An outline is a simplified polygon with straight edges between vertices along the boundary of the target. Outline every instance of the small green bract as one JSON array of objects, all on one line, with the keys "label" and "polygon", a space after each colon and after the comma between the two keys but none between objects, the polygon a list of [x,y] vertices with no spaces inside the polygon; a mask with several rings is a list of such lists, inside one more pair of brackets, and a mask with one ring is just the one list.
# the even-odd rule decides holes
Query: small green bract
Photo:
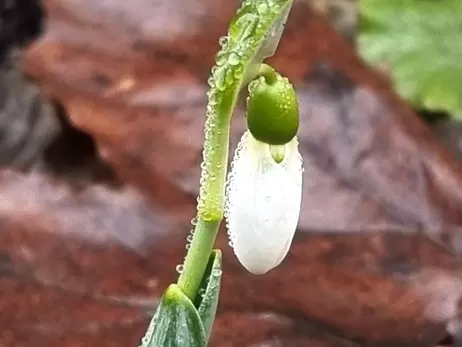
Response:
[{"label": "small green bract", "polygon": [[454,116],[462,118],[462,42],[461,38],[462,30],[462,1],[458,0],[360,0],[361,21],[358,41],[360,52],[364,58],[372,64],[390,66],[392,78],[398,93],[412,103],[415,107],[448,112]]}]

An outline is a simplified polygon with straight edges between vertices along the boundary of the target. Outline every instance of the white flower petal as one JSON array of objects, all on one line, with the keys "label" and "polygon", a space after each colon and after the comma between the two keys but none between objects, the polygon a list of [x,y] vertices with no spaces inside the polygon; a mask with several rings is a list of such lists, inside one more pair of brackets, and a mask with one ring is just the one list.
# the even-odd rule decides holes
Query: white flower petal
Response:
[{"label": "white flower petal", "polygon": [[255,274],[262,274],[279,265],[287,254],[291,244],[299,219],[302,191],[302,159],[298,151],[298,142],[296,138],[286,145],[284,160],[278,165],[270,155],[269,145],[258,141],[247,131],[243,136],[238,146],[233,160],[227,188],[227,197],[225,213],[231,243],[238,259],[247,270]]}]

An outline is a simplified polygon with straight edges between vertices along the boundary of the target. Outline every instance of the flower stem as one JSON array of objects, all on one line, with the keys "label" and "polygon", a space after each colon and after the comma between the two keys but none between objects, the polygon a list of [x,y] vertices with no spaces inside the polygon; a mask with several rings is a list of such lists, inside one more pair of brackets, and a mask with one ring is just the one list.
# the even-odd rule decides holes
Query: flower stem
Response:
[{"label": "flower stem", "polygon": [[195,227],[193,239],[183,265],[183,270],[179,277],[177,285],[193,302],[196,296],[200,285],[218,232],[219,226],[223,218],[224,208],[225,183],[228,163],[229,134],[230,122],[242,81],[233,86],[225,93],[217,93],[213,89],[209,95],[208,109],[212,103],[215,111],[208,113],[205,127],[204,156],[202,164],[200,195],[198,203],[197,223]]},{"label": "flower stem", "polygon": [[258,74],[259,75],[263,76],[265,79],[267,84],[271,85],[277,82],[278,78],[277,77],[277,72],[270,66],[266,64],[261,64],[259,69]]},{"label": "flower stem", "polygon": [[[216,57],[216,62],[209,80],[210,89],[208,94],[207,114],[206,118],[204,147],[197,218],[193,239],[183,265],[183,270],[177,282],[180,289],[193,301],[197,295],[216,237],[224,212],[225,183],[228,163],[230,120],[242,87],[258,76],[263,75],[269,85],[277,81],[277,73],[269,66],[261,63],[264,58],[268,57],[267,46],[268,40],[279,40],[280,35],[267,35],[275,26],[278,30],[282,29],[293,0],[278,0],[271,6],[259,6],[257,10],[255,1],[244,1],[229,29],[228,35]],[[265,53],[260,57],[262,46]]]},{"label": "flower stem", "polygon": [[209,260],[219,227],[221,221],[205,221],[201,218],[199,218],[195,228],[194,235],[189,252],[188,253],[184,265],[183,270],[178,280],[178,285],[187,296],[192,300],[194,300],[202,280],[205,269]]}]

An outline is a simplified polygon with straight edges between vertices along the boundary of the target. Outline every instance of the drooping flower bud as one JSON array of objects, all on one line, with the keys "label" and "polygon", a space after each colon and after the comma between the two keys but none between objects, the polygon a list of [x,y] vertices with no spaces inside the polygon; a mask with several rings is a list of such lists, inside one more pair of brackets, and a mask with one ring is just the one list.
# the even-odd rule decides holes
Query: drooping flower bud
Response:
[{"label": "drooping flower bud", "polygon": [[247,270],[255,274],[262,274],[279,265],[288,252],[296,229],[299,217],[302,193],[302,159],[298,150],[298,142],[295,136],[289,143],[283,145],[283,158],[279,163],[274,159],[270,149],[270,145],[257,140],[248,130],[243,136],[238,146],[233,160],[227,188],[227,196],[225,213],[231,244],[238,259]]}]

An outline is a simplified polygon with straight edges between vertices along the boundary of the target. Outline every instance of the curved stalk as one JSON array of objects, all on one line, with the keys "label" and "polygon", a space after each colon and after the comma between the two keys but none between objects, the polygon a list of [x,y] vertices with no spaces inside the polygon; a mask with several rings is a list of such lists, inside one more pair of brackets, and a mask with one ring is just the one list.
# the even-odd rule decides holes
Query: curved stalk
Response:
[{"label": "curved stalk", "polygon": [[210,89],[208,93],[208,100],[205,127],[205,134],[200,189],[197,211],[197,222],[191,246],[187,254],[182,272],[178,280],[178,286],[192,301],[196,297],[224,212],[224,200],[228,158],[230,122],[237,101],[238,95],[243,86],[258,76],[262,75],[270,81],[274,76],[274,70],[261,62],[274,53],[283,30],[293,0],[246,0],[242,4],[230,26],[227,37],[220,39],[221,49],[216,56],[216,62],[209,80]]}]

